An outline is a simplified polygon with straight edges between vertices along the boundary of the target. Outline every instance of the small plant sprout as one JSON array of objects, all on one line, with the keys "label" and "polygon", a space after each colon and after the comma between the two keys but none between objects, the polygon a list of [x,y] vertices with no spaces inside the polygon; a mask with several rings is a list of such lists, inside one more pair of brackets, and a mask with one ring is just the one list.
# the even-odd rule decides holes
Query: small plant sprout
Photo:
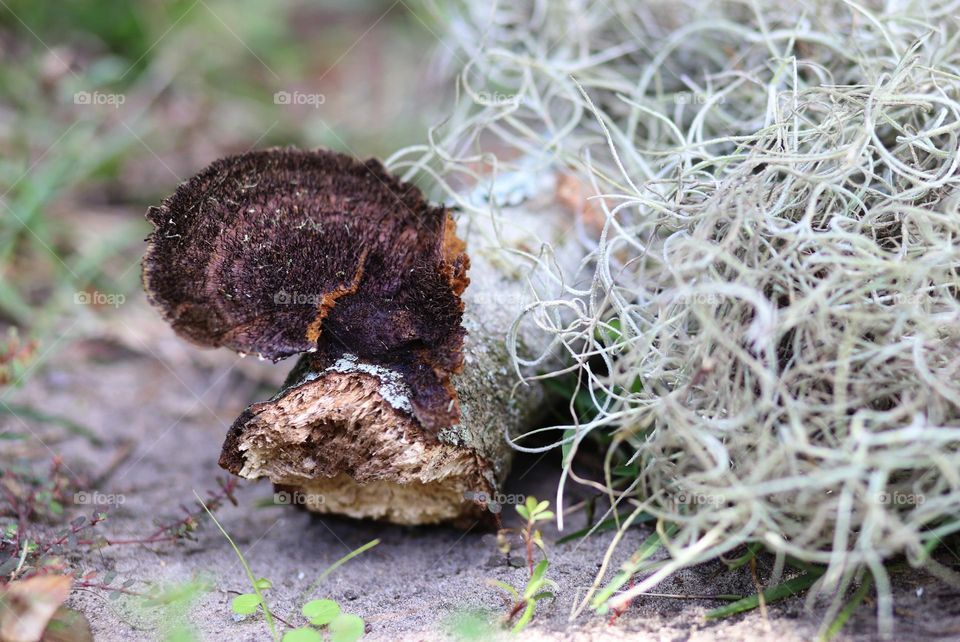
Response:
[{"label": "small plant sprout", "polygon": [[264,578],[256,579],[247,561],[233,540],[213,514],[206,506],[199,494],[194,491],[197,499],[203,506],[208,515],[229,543],[240,561],[253,589],[253,594],[242,594],[232,601],[231,606],[233,612],[239,615],[247,615],[255,613],[257,609],[261,608],[271,634],[271,638],[276,642],[280,639],[276,630],[273,616],[263,595],[262,591],[272,587],[272,583]]},{"label": "small plant sprout", "polygon": [[[351,642],[360,638],[365,633],[365,624],[362,618],[356,615],[343,613],[339,603],[330,599],[313,599],[303,605],[301,612],[311,626],[302,626],[287,632],[283,638],[283,642],[311,642],[324,640],[319,629],[327,628],[332,642]],[[312,594],[328,575],[347,562],[380,543],[380,539],[374,539],[347,554],[328,566],[301,596],[301,600]]]},{"label": "small plant sprout", "polygon": [[527,498],[525,504],[516,506],[517,512],[528,522],[520,531],[521,538],[525,543],[528,566],[532,575],[534,571],[533,546],[536,545],[546,557],[541,531],[535,527],[538,522],[547,521],[554,518],[554,512],[548,510],[549,502],[545,500],[539,502],[532,496]]},{"label": "small plant sprout", "polygon": [[283,637],[283,642],[321,642],[325,639],[321,632],[324,628],[328,631],[331,642],[352,642],[361,638],[365,630],[365,624],[362,618],[356,615],[343,613],[340,606],[336,601],[329,599],[316,599],[305,603],[300,611],[312,626],[302,626],[286,632]]},{"label": "small plant sprout", "polygon": [[272,588],[272,581],[262,577],[255,580],[253,584],[255,591],[254,593],[247,593],[236,596],[231,602],[231,607],[234,613],[245,616],[255,613],[263,601],[262,592]]},{"label": "small plant sprout", "polygon": [[193,508],[182,507],[186,515],[158,522],[152,530],[129,537],[115,537],[104,531],[109,523],[108,512],[97,507],[85,514],[77,514],[76,504],[86,504],[85,499],[96,493],[94,481],[71,472],[60,456],[55,456],[47,468],[42,461],[28,460],[0,469],[0,487],[8,490],[0,494],[0,593],[19,582],[46,575],[73,576],[72,589],[101,591],[114,601],[123,595],[138,596],[143,595],[142,587],[133,588],[140,580],[119,578],[115,572],[101,573],[84,565],[84,554],[115,546],[152,545],[168,544],[190,539],[207,510],[216,511],[227,501],[234,501],[232,494],[238,482],[231,479],[221,482],[219,491],[207,491],[206,506]]},{"label": "small plant sprout", "polygon": [[[554,591],[558,588],[557,583],[545,577],[549,564],[541,532],[537,527],[537,523],[550,520],[555,516],[549,509],[549,501],[538,501],[532,496],[527,498],[524,504],[516,506],[517,512],[526,520],[526,524],[517,531],[525,547],[526,558],[530,576],[522,592],[514,586],[498,580],[488,580],[489,584],[504,590],[512,597],[513,604],[505,619],[505,625],[509,625],[512,620],[520,614],[512,629],[515,634],[524,629],[531,621],[538,602],[545,599],[554,599]],[[501,549],[505,552],[509,552],[509,543],[507,536],[512,530],[506,529],[501,531],[498,537]],[[535,564],[534,559],[534,546],[540,549],[544,559]]]},{"label": "small plant sprout", "polygon": [[[256,579],[246,559],[224,528],[208,510],[208,514],[231,546],[241,563],[250,582],[253,592],[237,595],[231,602],[231,610],[238,615],[245,616],[255,614],[258,609],[263,611],[273,642],[324,642],[323,629],[327,630],[330,642],[353,642],[361,638],[365,631],[364,619],[356,615],[343,613],[340,606],[336,601],[328,599],[316,599],[306,602],[300,612],[310,625],[291,628],[282,634],[282,639],[277,631],[275,621],[291,626],[288,622],[272,612],[264,596],[264,591],[272,589],[273,585],[269,579],[262,577]],[[324,578],[344,563],[379,544],[380,539],[375,539],[347,554],[328,567],[304,594],[308,594],[314,590]]]}]

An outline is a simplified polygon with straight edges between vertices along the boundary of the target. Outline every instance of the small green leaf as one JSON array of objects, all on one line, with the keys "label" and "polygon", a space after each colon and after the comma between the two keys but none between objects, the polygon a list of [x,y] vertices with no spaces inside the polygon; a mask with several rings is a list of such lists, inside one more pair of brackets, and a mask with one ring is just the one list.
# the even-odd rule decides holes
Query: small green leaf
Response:
[{"label": "small green leaf", "polygon": [[516,505],[516,510],[520,516],[529,521],[530,518],[530,514],[526,507],[522,505]]},{"label": "small green leaf", "polygon": [[323,642],[323,636],[317,631],[309,627],[300,627],[288,631],[283,635],[282,642]]},{"label": "small green leaf", "polygon": [[540,591],[540,589],[544,586],[545,582],[542,578],[537,580],[531,580],[525,588],[523,595],[524,599],[531,599],[533,595]]},{"label": "small green leaf", "polygon": [[549,507],[550,503],[548,500],[541,500],[535,507],[532,514],[539,515]]},{"label": "small green leaf", "polygon": [[563,433],[563,442],[561,445],[562,465],[566,466],[574,445],[574,438],[576,435],[576,430],[573,428],[568,428]]},{"label": "small green leaf", "polygon": [[528,496],[525,501],[525,507],[527,510],[528,514],[535,514],[538,503],[537,499],[532,496]]},{"label": "small green leaf", "polygon": [[537,581],[544,577],[549,564],[548,560],[544,559],[539,562],[536,566],[531,576],[531,582]]},{"label": "small green leaf", "polygon": [[486,581],[489,585],[497,587],[502,589],[509,593],[515,600],[519,600],[520,596],[516,588],[499,580],[490,579]]},{"label": "small green leaf", "polygon": [[620,339],[622,335],[621,324],[620,319],[610,319],[605,326],[600,326],[598,329],[598,338],[600,332],[604,332],[607,336],[610,342],[614,343]]},{"label": "small green leaf", "polygon": [[254,613],[261,604],[261,598],[255,594],[242,594],[232,599],[231,606],[234,613],[241,615],[248,615]]},{"label": "small green leaf", "polygon": [[302,608],[303,615],[314,625],[319,626],[328,624],[333,620],[341,613],[341,609],[338,603],[329,599],[318,599],[307,602]]},{"label": "small green leaf", "polygon": [[611,471],[611,474],[616,477],[636,478],[640,474],[638,465],[634,464],[629,466],[618,466]]},{"label": "small green leaf", "polygon": [[525,610],[514,626],[512,630],[513,633],[517,633],[524,629],[531,620],[533,615],[536,603],[532,600],[527,602]]},{"label": "small green leaf", "polygon": [[539,521],[545,521],[553,519],[555,516],[555,512],[547,510],[537,514],[536,519]]},{"label": "small green leaf", "polygon": [[265,578],[260,577],[256,580],[254,584],[256,588],[262,590],[271,589],[273,586],[271,581]]},{"label": "small green leaf", "polygon": [[545,547],[542,538],[542,534],[540,530],[535,530],[531,536],[531,540],[542,552],[546,553]]},{"label": "small green leaf", "polygon": [[546,582],[545,576],[548,566],[548,560],[543,560],[537,564],[524,591],[523,598],[529,599],[534,595],[539,592],[541,588]]},{"label": "small green leaf", "polygon": [[359,616],[351,614],[340,614],[330,622],[329,627],[331,638],[331,642],[353,642],[361,638],[365,631],[365,626],[363,620]]}]

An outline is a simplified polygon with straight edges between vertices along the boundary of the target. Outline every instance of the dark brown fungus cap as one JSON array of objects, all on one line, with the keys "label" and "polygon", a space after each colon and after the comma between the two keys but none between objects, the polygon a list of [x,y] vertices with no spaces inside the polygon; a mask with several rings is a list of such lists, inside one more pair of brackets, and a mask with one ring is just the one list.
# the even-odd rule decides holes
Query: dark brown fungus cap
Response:
[{"label": "dark brown fungus cap", "polygon": [[449,376],[463,368],[462,290],[467,286],[468,257],[446,209],[430,205],[416,187],[393,178],[376,159],[360,162],[339,153],[286,148],[251,152],[218,160],[181,186],[159,206],[150,208],[146,216],[155,226],[143,264],[143,282],[149,299],[180,335],[202,346],[222,346],[276,360],[309,350],[315,366],[322,369],[347,353],[401,372],[410,388],[414,412],[420,424],[433,433],[458,421],[459,411]]}]

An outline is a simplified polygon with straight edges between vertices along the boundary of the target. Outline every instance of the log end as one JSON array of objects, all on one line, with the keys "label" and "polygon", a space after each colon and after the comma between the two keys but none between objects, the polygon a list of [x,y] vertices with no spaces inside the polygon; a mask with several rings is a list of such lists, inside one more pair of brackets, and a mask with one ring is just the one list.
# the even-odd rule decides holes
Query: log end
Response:
[{"label": "log end", "polygon": [[408,391],[399,373],[349,357],[320,372],[307,372],[270,401],[254,404],[240,416],[229,431],[222,450],[220,466],[246,479],[268,478],[277,488],[277,503],[297,504],[311,511],[387,521],[400,524],[430,524],[449,523],[461,527],[481,524],[495,528],[498,516],[476,497],[494,497],[496,480],[489,462],[467,445],[446,442],[422,428],[413,415]]}]

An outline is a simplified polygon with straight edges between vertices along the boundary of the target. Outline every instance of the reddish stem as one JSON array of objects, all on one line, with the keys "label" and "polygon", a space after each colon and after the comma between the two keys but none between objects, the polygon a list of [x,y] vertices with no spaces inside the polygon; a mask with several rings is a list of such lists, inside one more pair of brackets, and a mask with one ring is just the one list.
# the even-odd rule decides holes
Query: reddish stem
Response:
[{"label": "reddish stem", "polygon": [[[614,608],[612,612],[611,616],[609,620],[609,624],[613,624],[625,611],[633,605],[633,598],[625,604],[620,608]],[[632,589],[634,585],[634,578],[635,577],[631,576],[628,585],[628,589]]]},{"label": "reddish stem", "polygon": [[519,613],[527,606],[527,600],[522,599],[517,602],[513,606],[507,617],[507,622],[509,622]]},{"label": "reddish stem", "polygon": [[534,569],[533,550],[533,540],[532,536],[533,522],[532,520],[528,520],[527,528],[523,532],[523,534],[526,546],[526,550],[529,572],[532,577]]}]

